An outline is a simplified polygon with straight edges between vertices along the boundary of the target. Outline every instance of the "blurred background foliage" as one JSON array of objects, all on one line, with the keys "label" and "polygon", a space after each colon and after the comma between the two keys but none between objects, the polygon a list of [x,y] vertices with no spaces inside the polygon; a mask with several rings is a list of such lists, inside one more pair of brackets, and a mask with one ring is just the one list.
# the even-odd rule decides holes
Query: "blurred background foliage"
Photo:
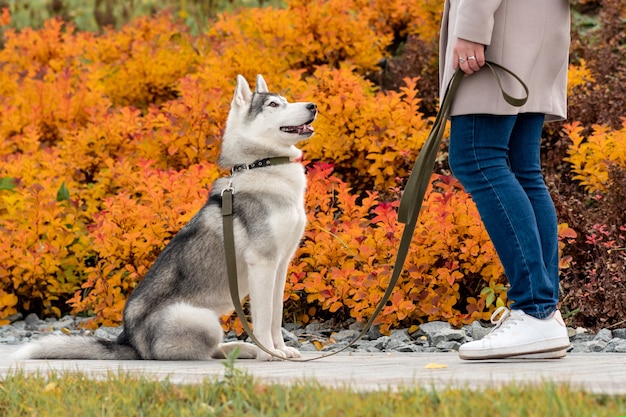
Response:
[{"label": "blurred background foliage", "polygon": [[280,0],[0,0],[0,9],[8,6],[12,18],[11,27],[18,29],[26,27],[41,28],[46,20],[53,17],[60,18],[67,22],[73,22],[78,30],[91,31],[101,31],[107,27],[119,28],[133,19],[142,16],[151,15],[163,10],[169,10],[182,19],[191,29],[192,33],[197,33],[203,29],[210,18],[215,17],[218,13],[230,11],[243,7],[284,7],[284,2]]}]

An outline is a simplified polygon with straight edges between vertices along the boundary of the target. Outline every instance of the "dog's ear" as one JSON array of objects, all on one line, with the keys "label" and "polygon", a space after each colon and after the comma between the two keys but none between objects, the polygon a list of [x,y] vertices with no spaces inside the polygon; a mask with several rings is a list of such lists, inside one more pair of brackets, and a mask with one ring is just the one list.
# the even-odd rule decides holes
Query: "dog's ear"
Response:
[{"label": "dog's ear", "polygon": [[235,92],[233,99],[233,105],[242,106],[246,104],[251,102],[252,94],[248,83],[242,75],[237,75],[237,82]]},{"label": "dog's ear", "polygon": [[268,93],[269,91],[268,87],[264,79],[261,74],[258,74],[256,78],[256,92],[259,93]]}]

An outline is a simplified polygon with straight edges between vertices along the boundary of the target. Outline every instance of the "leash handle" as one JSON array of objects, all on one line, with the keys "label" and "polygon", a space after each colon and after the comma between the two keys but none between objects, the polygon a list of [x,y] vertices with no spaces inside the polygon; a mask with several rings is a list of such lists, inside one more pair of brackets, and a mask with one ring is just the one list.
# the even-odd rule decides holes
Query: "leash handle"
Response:
[{"label": "leash handle", "polygon": [[[465,76],[462,70],[457,69],[447,86],[440,108],[430,133],[419,153],[418,157],[405,187],[398,211],[398,218],[400,222],[408,225],[415,221],[420,211],[425,194],[429,184],[439,146],[445,130],[445,126],[450,114],[453,98]],[[498,64],[488,61],[484,64],[493,74],[503,97],[506,102],[515,107],[520,107],[527,102],[529,93],[528,87],[518,76],[508,69]],[[518,81],[525,91],[525,96],[517,99],[506,93],[502,85],[500,75],[497,69],[505,72]]]},{"label": "leash handle", "polygon": [[[222,208],[224,243],[231,298],[237,315],[247,335],[260,349],[274,357],[284,360],[296,362],[307,362],[332,356],[342,352],[353,345],[367,333],[390,298],[403,270],[425,194],[429,184],[437,153],[445,130],[445,126],[451,110],[452,101],[465,75],[461,70],[457,69],[447,86],[443,99],[429,135],[420,151],[403,193],[398,210],[398,220],[405,225],[398,250],[392,275],[386,290],[372,315],[360,333],[347,345],[337,351],[307,359],[295,358],[285,358],[278,356],[262,345],[254,335],[247,321],[240,302],[237,279],[235,246],[234,244],[232,187],[228,187],[222,191]],[[528,98],[529,90],[525,83],[515,74],[501,65],[488,61],[485,64],[494,75],[499,88],[505,101],[513,106],[519,107],[525,104]],[[525,97],[517,98],[506,93],[502,85],[500,75],[495,69],[503,71],[518,81],[525,91]]]},{"label": "leash handle", "polygon": [[[495,77],[499,88],[503,97],[506,102],[515,107],[520,107],[524,105],[527,101],[529,96],[529,89],[522,79],[517,75],[505,67],[490,61],[486,61],[485,65],[489,68]],[[525,97],[517,98],[510,95],[505,91],[501,83],[501,78],[496,69],[498,69],[505,72],[516,80],[521,85],[525,92]]]}]

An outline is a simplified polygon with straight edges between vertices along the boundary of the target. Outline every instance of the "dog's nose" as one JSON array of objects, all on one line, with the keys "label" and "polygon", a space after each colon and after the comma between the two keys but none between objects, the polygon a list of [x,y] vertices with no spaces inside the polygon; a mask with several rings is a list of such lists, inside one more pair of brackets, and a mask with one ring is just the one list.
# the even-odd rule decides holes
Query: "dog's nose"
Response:
[{"label": "dog's nose", "polygon": [[312,112],[316,112],[317,111],[317,107],[315,103],[308,103],[306,106],[306,108]]}]

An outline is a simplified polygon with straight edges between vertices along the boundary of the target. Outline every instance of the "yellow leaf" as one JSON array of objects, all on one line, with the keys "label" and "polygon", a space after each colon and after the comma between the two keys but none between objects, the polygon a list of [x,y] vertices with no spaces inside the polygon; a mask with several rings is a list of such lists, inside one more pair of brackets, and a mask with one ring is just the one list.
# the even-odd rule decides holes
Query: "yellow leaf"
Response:
[{"label": "yellow leaf", "polygon": [[435,363],[430,363],[424,366],[425,369],[440,369],[447,368],[447,365],[443,364]]}]

